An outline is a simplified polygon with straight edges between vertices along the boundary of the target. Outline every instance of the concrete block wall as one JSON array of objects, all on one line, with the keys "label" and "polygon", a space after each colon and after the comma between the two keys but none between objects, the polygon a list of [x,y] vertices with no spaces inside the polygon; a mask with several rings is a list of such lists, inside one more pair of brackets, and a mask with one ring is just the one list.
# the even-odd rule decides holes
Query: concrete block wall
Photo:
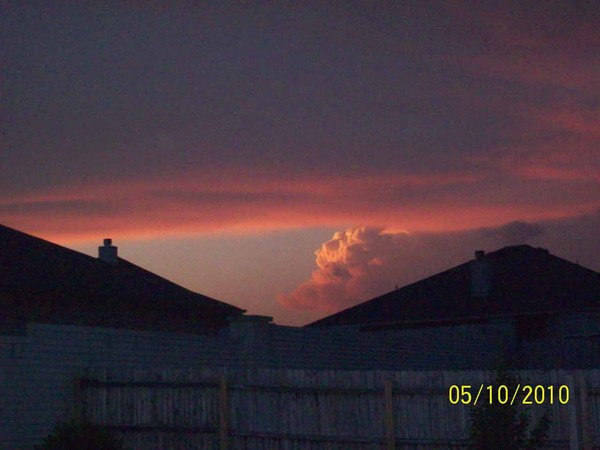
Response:
[{"label": "concrete block wall", "polygon": [[564,336],[580,336],[596,334],[600,334],[600,312],[592,312],[588,313],[574,313],[562,316],[558,321],[559,325]]},{"label": "concrete block wall", "polygon": [[331,369],[376,369],[405,370],[474,369],[478,370],[495,367],[499,358],[514,345],[512,329],[509,323],[500,323],[492,325],[467,325],[437,328],[360,332],[354,327],[340,327],[325,329],[302,329],[287,327],[279,327],[272,329],[268,339],[271,345],[267,364],[275,367],[285,361],[286,366],[292,368]]}]

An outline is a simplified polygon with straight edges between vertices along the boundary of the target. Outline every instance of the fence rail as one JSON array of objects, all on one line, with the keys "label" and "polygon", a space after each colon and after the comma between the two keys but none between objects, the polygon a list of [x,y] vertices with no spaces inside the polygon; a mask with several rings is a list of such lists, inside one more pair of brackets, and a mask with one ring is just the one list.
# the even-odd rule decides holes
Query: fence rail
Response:
[{"label": "fence rail", "polygon": [[[215,367],[186,371],[169,370],[148,372],[104,371],[88,372],[77,378],[75,385],[75,414],[81,419],[108,426],[123,437],[128,446],[139,450],[170,449],[260,450],[265,449],[354,450],[465,449],[471,405],[451,404],[448,391],[451,385],[474,387],[473,398],[478,386],[495,384],[494,372],[474,371],[325,371]],[[554,400],[554,404],[523,406],[529,410],[534,421],[548,409],[551,419],[550,448],[591,450],[600,448],[600,370],[558,371],[521,371],[516,373],[524,384],[550,386],[569,385],[570,398],[566,405]]]}]

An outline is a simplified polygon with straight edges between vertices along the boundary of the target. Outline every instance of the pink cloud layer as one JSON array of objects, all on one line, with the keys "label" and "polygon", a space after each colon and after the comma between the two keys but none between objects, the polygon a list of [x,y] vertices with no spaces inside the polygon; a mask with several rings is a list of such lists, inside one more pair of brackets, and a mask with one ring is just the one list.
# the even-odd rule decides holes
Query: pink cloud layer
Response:
[{"label": "pink cloud layer", "polygon": [[[182,175],[175,179],[158,178],[145,180],[114,181],[106,185],[93,184],[63,188],[47,193],[36,193],[6,198],[0,203],[4,223],[50,238],[69,240],[96,238],[107,233],[125,237],[140,237],[218,232],[249,232],[283,228],[329,226],[336,227],[354,223],[403,229],[427,231],[458,230],[484,226],[493,226],[516,219],[535,220],[566,216],[594,210],[599,206],[596,182],[585,187],[590,195],[574,199],[560,192],[565,186],[534,183],[527,194],[513,190],[508,182],[500,186],[494,180],[497,171],[487,168],[476,174],[404,175],[362,176],[279,176],[265,173],[263,177],[238,172],[205,174],[201,177],[192,174]],[[517,176],[541,178],[532,166],[512,170]],[[566,185],[579,175],[576,169],[572,169]],[[542,177],[554,178],[549,170]]]}]

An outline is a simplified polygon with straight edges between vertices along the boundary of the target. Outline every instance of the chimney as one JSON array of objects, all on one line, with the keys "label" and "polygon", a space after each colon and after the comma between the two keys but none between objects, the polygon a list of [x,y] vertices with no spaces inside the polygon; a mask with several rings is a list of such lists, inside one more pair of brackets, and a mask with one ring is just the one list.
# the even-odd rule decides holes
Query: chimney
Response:
[{"label": "chimney", "polygon": [[98,248],[99,252],[99,259],[110,264],[116,264],[118,260],[117,253],[117,247],[112,245],[112,239],[106,237],[103,241],[104,245]]},{"label": "chimney", "polygon": [[472,297],[480,298],[488,296],[491,292],[492,288],[492,275],[489,261],[485,257],[485,253],[482,249],[475,251],[475,260],[470,263],[470,289]]}]

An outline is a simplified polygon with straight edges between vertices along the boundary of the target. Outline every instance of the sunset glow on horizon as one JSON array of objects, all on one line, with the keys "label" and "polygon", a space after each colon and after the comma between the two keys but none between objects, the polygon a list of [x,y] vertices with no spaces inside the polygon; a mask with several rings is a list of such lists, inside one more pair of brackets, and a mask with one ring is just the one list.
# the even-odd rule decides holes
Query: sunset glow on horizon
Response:
[{"label": "sunset glow on horizon", "polygon": [[[2,30],[6,45],[3,84],[5,138],[0,153],[0,223],[92,255],[103,237],[112,237],[131,261],[194,290],[258,313],[274,315],[278,323],[302,324],[469,259],[476,245],[492,250],[503,245],[528,242],[600,271],[600,233],[595,232],[600,213],[600,59],[599,6],[589,1],[511,1],[493,5],[447,1],[424,2],[260,5],[228,3],[208,5],[187,1],[163,7],[154,2],[135,4],[60,3],[45,1],[28,4],[10,0],[3,5]],[[374,254],[364,260],[357,248]],[[345,277],[332,277],[333,266]]]}]

